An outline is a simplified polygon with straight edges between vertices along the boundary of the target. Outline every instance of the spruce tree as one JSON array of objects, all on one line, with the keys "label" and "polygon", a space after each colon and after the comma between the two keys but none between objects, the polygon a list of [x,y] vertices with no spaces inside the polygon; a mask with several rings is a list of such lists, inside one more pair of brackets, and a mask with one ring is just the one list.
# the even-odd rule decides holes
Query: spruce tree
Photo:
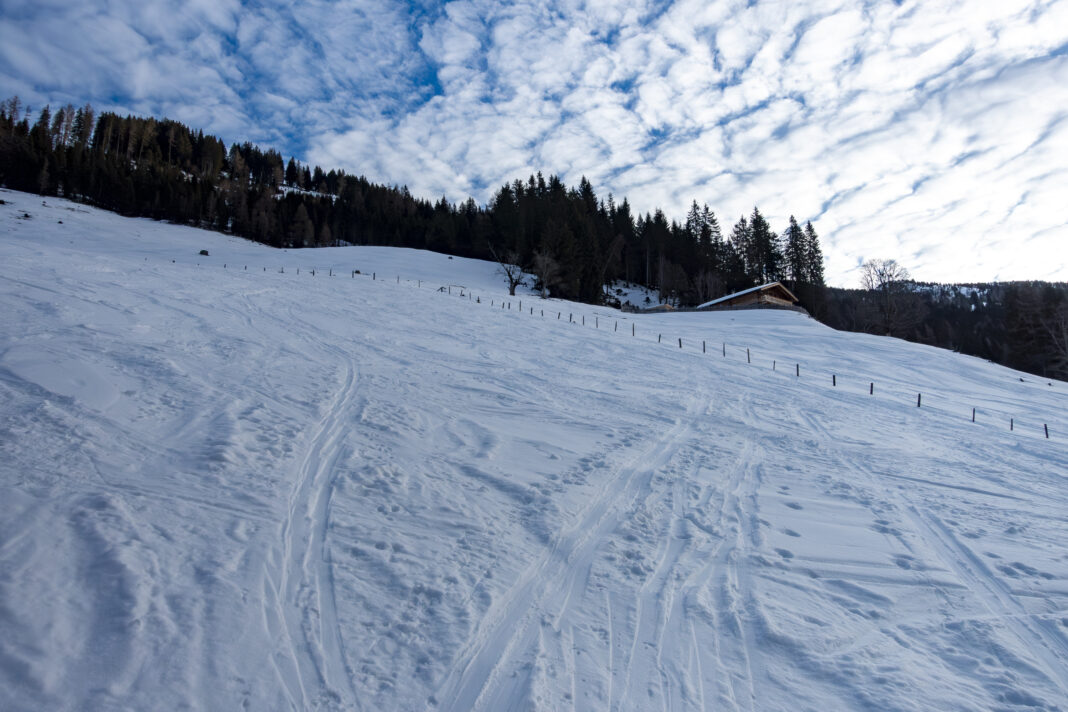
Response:
[{"label": "spruce tree", "polygon": [[824,258],[819,243],[818,236],[813,227],[811,221],[807,221],[805,228],[805,248],[806,256],[805,261],[807,269],[806,281],[818,287],[825,287],[824,270]]},{"label": "spruce tree", "polygon": [[799,283],[808,281],[810,271],[808,265],[808,246],[805,234],[792,214],[789,219],[789,226],[784,235],[785,241],[784,252],[786,272],[794,288]]},{"label": "spruce tree", "polygon": [[755,206],[750,221],[752,258],[751,275],[758,283],[765,284],[779,279],[781,272],[783,259],[778,236]]},{"label": "spruce tree", "polygon": [[756,281],[753,275],[755,263],[755,253],[753,247],[752,231],[748,222],[743,214],[733,228],[730,240],[730,244],[738,259],[741,270],[748,282]]},{"label": "spruce tree", "polygon": [[36,122],[30,132],[31,146],[38,157],[42,159],[52,151],[51,124],[51,111],[47,104],[42,110]]}]

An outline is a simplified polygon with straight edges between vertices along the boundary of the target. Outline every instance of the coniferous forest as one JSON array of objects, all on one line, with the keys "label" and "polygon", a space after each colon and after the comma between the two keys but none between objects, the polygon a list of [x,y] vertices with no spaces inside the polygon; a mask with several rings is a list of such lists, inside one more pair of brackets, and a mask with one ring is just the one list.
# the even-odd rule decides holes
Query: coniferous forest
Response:
[{"label": "coniferous forest", "polygon": [[341,171],[310,167],[248,143],[231,145],[174,121],[95,112],[91,106],[44,108],[34,116],[15,98],[0,103],[0,184],[10,189],[61,196],[129,216],[141,216],[233,234],[276,247],[300,248],[351,244],[409,247],[495,261],[536,275],[536,287],[545,294],[592,303],[615,301],[607,286],[620,280],[658,290],[663,298],[681,306],[694,305],[754,285],[782,279],[814,317],[836,328],[892,335],[968,353],[1048,377],[1068,378],[1068,284],[1013,283],[952,289],[901,279],[856,290],[826,288],[819,238],[812,224],[792,219],[778,234],[757,208],[727,229],[708,206],[694,201],[683,220],[668,219],[661,210],[635,215],[626,198],[598,197],[586,178],[567,188],[558,177],[539,174],[501,186],[486,206],[415,197],[404,187],[381,185]]}]

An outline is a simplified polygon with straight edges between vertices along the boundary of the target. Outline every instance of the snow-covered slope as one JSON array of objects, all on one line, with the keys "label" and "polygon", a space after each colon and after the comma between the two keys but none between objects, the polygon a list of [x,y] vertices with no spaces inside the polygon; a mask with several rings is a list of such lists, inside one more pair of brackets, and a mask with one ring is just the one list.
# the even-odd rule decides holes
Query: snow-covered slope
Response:
[{"label": "snow-covered slope", "polygon": [[0,709],[9,710],[418,710],[609,710],[1068,709],[1068,429],[1066,387],[965,357],[894,340],[834,332],[794,312],[631,315],[561,302],[508,297],[492,265],[422,252],[368,248],[283,252],[206,232],[115,216],[57,200],[0,193],[0,529]]}]

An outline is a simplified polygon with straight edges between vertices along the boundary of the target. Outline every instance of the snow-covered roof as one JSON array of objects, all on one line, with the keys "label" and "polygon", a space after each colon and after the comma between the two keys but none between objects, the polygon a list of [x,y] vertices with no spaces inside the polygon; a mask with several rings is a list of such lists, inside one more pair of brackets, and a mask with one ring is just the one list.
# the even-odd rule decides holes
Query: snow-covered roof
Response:
[{"label": "snow-covered roof", "polygon": [[700,309],[728,301],[747,294],[765,290],[772,287],[778,286],[790,293],[780,282],[773,282],[743,290],[729,295],[727,295],[719,298],[702,304],[695,308]]}]

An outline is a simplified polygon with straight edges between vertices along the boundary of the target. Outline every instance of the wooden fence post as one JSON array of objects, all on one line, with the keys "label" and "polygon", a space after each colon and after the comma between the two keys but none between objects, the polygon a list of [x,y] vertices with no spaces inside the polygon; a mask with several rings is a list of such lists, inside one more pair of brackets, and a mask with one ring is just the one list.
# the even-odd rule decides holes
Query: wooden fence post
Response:
[{"label": "wooden fence post", "polygon": [[1044,424],[1045,438],[1049,440],[1049,435],[1048,424]]},{"label": "wooden fence post", "polygon": [[976,417],[976,409],[974,406],[972,409],[972,421],[974,424]]},{"label": "wooden fence post", "polygon": [[870,383],[869,395],[873,395],[874,391],[874,384],[875,383],[871,382]]},{"label": "wooden fence post", "polygon": [[747,363],[751,363],[750,352],[749,348],[747,347],[746,351],[747,353]]},{"label": "wooden fence post", "polygon": [[702,344],[702,353],[706,353],[706,343],[703,339]]},{"label": "wooden fence post", "polygon": [[798,377],[799,377],[799,364],[795,364],[795,376]]},{"label": "wooden fence post", "polygon": [[1014,429],[1014,419],[1012,418],[1010,418],[1010,431],[1013,431]]},{"label": "wooden fence post", "polygon": [[836,375],[832,374],[832,387],[836,387]]},{"label": "wooden fence post", "polygon": [[678,340],[678,345],[681,350],[682,347],[682,341],[680,337]]},{"label": "wooden fence post", "polygon": [[661,343],[662,334],[658,334],[658,343]]},{"label": "wooden fence post", "polygon": [[918,393],[917,398],[917,408],[921,407],[921,404],[922,394]]}]

